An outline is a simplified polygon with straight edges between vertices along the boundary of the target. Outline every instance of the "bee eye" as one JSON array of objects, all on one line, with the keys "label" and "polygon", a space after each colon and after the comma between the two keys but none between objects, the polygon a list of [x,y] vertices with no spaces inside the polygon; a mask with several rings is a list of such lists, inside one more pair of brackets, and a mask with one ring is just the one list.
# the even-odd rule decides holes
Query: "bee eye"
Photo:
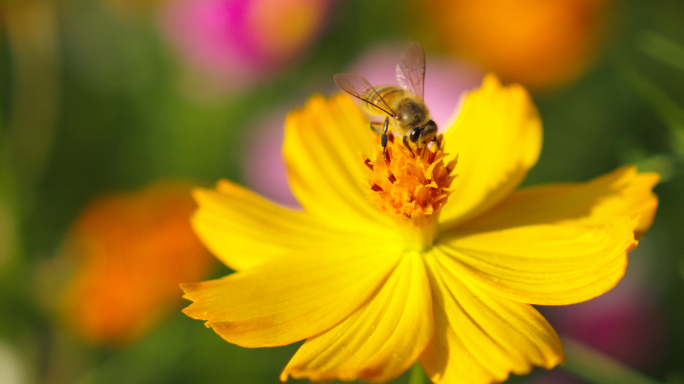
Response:
[{"label": "bee eye", "polygon": [[416,143],[420,137],[421,129],[417,128],[411,131],[409,135],[409,138],[411,142]]}]

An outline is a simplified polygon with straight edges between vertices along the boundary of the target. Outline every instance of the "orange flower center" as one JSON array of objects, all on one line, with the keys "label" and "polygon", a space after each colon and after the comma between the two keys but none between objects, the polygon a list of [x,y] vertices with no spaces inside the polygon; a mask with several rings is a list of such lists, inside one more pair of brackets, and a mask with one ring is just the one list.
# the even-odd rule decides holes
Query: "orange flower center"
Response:
[{"label": "orange flower center", "polygon": [[407,229],[408,238],[415,238],[418,249],[424,249],[432,244],[436,231],[438,213],[445,203],[451,192],[450,185],[455,176],[450,175],[456,165],[456,158],[445,164],[446,155],[443,151],[443,142],[441,136],[439,139],[442,144],[438,149],[436,145],[420,150],[412,149],[411,151],[403,145],[402,141],[389,135],[385,155],[379,144],[373,160],[363,156],[363,162],[370,170],[368,185],[369,191],[367,198],[382,212],[394,219],[401,227]]}]

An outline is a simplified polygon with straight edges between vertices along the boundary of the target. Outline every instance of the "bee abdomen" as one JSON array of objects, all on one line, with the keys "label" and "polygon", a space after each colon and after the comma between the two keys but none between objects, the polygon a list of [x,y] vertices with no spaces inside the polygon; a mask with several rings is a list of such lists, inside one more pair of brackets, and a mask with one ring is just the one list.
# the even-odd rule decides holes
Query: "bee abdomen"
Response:
[{"label": "bee abdomen", "polygon": [[387,85],[375,88],[377,93],[370,89],[364,94],[364,98],[369,101],[363,101],[361,104],[364,110],[371,115],[385,115],[387,114],[373,104],[383,105],[379,101],[380,96],[390,107],[394,108],[395,101],[403,96],[405,91],[402,89],[395,86]]}]

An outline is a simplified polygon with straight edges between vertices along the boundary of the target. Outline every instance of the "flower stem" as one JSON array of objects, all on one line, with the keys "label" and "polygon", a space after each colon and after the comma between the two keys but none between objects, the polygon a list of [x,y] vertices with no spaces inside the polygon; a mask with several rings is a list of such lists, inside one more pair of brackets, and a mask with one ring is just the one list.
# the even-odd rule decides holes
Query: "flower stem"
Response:
[{"label": "flower stem", "polygon": [[422,368],[418,362],[416,362],[411,369],[408,384],[425,384],[427,378]]},{"label": "flower stem", "polygon": [[595,350],[569,337],[563,337],[562,341],[565,348],[566,356],[566,363],[562,368],[569,372],[590,382],[600,384],[660,384],[659,382],[646,376]]}]

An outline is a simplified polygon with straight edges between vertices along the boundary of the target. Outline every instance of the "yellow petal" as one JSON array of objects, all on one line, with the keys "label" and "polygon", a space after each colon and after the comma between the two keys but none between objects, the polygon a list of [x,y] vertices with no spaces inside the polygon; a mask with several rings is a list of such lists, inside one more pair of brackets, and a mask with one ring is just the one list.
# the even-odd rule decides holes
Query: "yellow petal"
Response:
[{"label": "yellow petal", "polygon": [[488,211],[462,226],[469,231],[488,231],[526,225],[558,222],[585,225],[604,225],[613,221],[616,217],[624,216],[640,219],[635,231],[638,236],[642,234],[651,226],[658,203],[657,197],[651,191],[660,178],[657,173],[647,173],[637,174],[634,166],[626,166],[585,183],[570,183],[554,184],[525,188],[516,192]]},{"label": "yellow petal", "polygon": [[466,98],[459,116],[454,124],[445,134],[445,152],[458,157],[458,163],[454,172],[457,176],[451,187],[454,191],[442,211],[440,221],[450,226],[474,216],[490,207],[512,192],[525,177],[529,168],[535,164],[541,150],[542,134],[541,122],[537,110],[525,89],[518,85],[502,86],[494,75],[488,75],[484,80],[481,88],[470,93]]},{"label": "yellow petal", "polygon": [[377,227],[378,222],[389,224],[389,219],[383,215],[372,205],[367,202],[364,191],[360,188],[368,177],[367,168],[363,165],[361,155],[369,155],[373,152],[374,142],[369,123],[348,95],[341,94],[329,99],[319,96],[311,97],[303,110],[293,111],[287,117],[285,127],[284,153],[289,173],[289,177],[293,192],[306,211],[323,220],[344,227],[349,227],[351,222],[356,227],[362,226],[372,230]]},{"label": "yellow petal", "polygon": [[345,320],[331,329],[306,341],[285,368],[281,375],[281,381],[286,381],[289,375],[296,379],[307,378],[313,381],[326,381],[335,379],[346,381],[359,379],[372,382],[385,382],[398,376],[410,367],[417,359],[432,338],[433,330],[432,305],[429,286],[423,262],[417,253],[411,253],[404,256],[401,262],[371,299]]},{"label": "yellow petal", "polygon": [[466,276],[484,288],[508,298],[532,304],[553,305],[573,304],[590,299],[606,292],[616,284],[624,273],[627,263],[627,252],[637,245],[633,233],[638,221],[624,219],[605,226],[552,225],[544,224],[519,227],[490,232],[470,234],[449,234],[440,239],[435,251],[450,256],[445,265],[456,273]]},{"label": "yellow petal", "polygon": [[530,305],[516,302],[490,293],[467,281],[450,267],[451,261],[438,254],[428,254],[426,259],[433,297],[435,320],[435,337],[419,360],[433,383],[463,383],[482,384],[506,380],[511,372],[520,375],[529,373],[534,365],[549,369],[565,361],[564,352],[557,334],[543,317]]},{"label": "yellow petal", "polygon": [[338,228],[334,229],[308,214],[281,207],[229,181],[219,181],[216,190],[196,189],[193,194],[199,206],[192,219],[194,229],[205,245],[222,261],[234,270],[245,270],[277,257],[298,251],[314,250],[335,244],[344,245],[378,241],[383,232],[375,231],[358,232],[356,227],[346,231]]},{"label": "yellow petal", "polygon": [[264,347],[286,345],[320,333],[336,325],[363,304],[373,293],[398,262],[400,250],[390,245],[382,244],[357,248],[321,248],[316,252],[301,252],[283,256],[251,269],[235,273],[221,279],[192,284],[183,284],[182,289],[187,293],[184,297],[195,302],[182,311],[190,317],[203,320],[227,341],[245,347]]}]

